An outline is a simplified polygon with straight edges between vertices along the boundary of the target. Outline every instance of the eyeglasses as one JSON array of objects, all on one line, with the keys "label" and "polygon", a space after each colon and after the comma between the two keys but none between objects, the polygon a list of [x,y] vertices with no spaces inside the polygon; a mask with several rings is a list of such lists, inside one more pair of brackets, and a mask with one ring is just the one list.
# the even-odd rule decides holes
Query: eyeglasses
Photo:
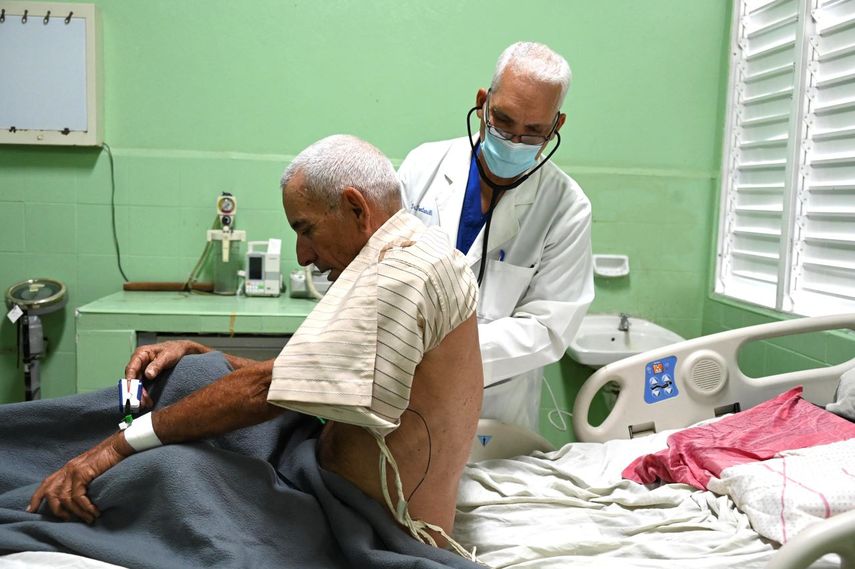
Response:
[{"label": "eyeglasses", "polygon": [[489,119],[490,98],[489,93],[485,105],[486,110],[485,115],[485,122],[487,130],[494,136],[503,140],[511,141],[516,138],[522,144],[534,146],[541,146],[550,140],[553,134],[559,118],[559,113],[557,113],[548,135],[538,135],[526,134],[520,135],[509,132],[495,126]]}]

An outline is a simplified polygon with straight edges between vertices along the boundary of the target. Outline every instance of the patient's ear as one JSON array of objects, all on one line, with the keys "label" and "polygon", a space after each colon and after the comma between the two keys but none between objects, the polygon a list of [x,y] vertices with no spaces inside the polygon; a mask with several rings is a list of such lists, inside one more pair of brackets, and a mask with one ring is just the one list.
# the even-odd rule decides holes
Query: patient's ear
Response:
[{"label": "patient's ear", "polygon": [[369,204],[362,192],[353,187],[347,187],[342,191],[340,207],[343,214],[348,223],[353,222],[360,233],[369,235],[373,233],[371,222],[372,212]]}]

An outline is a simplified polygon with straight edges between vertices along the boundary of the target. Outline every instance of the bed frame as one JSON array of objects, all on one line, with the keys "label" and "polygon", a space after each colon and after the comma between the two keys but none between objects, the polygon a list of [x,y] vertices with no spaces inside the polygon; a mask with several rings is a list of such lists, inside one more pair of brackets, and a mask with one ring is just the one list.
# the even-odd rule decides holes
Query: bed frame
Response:
[{"label": "bed frame", "polygon": [[[844,329],[855,330],[855,314],[838,315],[797,319],[742,328],[696,338],[632,356],[601,368],[584,383],[576,398],[573,411],[573,428],[577,440],[585,442],[603,442],[615,439],[624,439],[669,429],[682,428],[706,419],[752,407],[798,385],[804,385],[803,398],[823,406],[833,401],[835,392],[842,374],[855,366],[855,357],[844,363],[833,366],[756,378],[748,377],[739,369],[737,358],[740,348],[747,342],[810,332]],[[589,408],[596,393],[610,380],[620,385],[620,394],[610,415],[598,427],[589,424]]]},{"label": "bed frame", "polygon": [[[603,442],[614,439],[624,439],[669,429],[682,428],[702,420],[754,406],[798,385],[804,385],[803,396],[815,404],[824,405],[832,402],[842,374],[855,367],[855,357],[841,364],[828,367],[756,378],[746,376],[739,368],[737,358],[740,348],[747,342],[804,333],[844,329],[855,330],[855,314],[804,318],[748,327],[697,338],[636,355],[601,368],[588,379],[579,391],[573,409],[573,428],[578,441]],[[768,569],[805,569],[825,554],[834,553],[840,556],[842,569],[855,569],[855,510],[829,518],[808,529],[780,548],[768,565]],[[620,385],[620,393],[612,413],[597,427],[589,423],[589,408],[596,393],[610,380]]]},{"label": "bed frame", "polygon": [[766,569],[806,569],[815,561],[824,555],[830,553],[838,554],[841,558],[841,569],[855,569],[855,509],[848,512],[831,517],[801,533],[791,541],[781,547],[768,564]]}]

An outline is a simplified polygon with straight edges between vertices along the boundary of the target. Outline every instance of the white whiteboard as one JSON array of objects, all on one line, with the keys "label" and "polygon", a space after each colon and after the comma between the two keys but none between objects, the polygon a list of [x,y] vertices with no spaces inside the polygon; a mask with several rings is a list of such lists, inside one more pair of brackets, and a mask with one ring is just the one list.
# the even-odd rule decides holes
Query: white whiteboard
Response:
[{"label": "white whiteboard", "polygon": [[0,82],[0,142],[23,144],[69,144],[98,145],[101,141],[98,113],[97,77],[94,6],[77,4],[6,2],[0,1]]}]

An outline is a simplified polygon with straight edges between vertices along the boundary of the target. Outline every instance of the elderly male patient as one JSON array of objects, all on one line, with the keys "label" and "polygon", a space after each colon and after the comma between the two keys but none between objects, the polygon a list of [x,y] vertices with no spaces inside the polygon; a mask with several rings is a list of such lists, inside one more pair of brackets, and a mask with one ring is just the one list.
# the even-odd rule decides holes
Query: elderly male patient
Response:
[{"label": "elderly male patient", "polygon": [[[463,258],[437,229],[429,229],[401,208],[399,184],[391,162],[372,145],[350,136],[338,135],[322,139],[304,150],[286,169],[281,182],[283,204],[289,224],[297,234],[296,249],[300,265],[314,264],[335,282],[276,360],[258,362],[225,355],[228,373],[167,406],[157,392],[201,373],[195,366],[222,356],[193,341],[170,342],[136,349],[125,375],[153,380],[144,401],[155,409],[72,459],[38,485],[25,512],[15,512],[22,523],[34,516],[45,525],[97,530],[112,514],[92,493],[109,494],[110,473],[129,468],[149,492],[175,483],[179,496],[167,497],[189,503],[188,512],[217,501],[221,492],[255,497],[255,484],[272,485],[270,503],[295,490],[310,489],[274,517],[273,525],[291,520],[276,536],[291,549],[307,546],[315,556],[338,547],[346,559],[342,566],[470,567],[471,562],[448,551],[420,543],[459,546],[451,540],[457,485],[466,461],[480,411],[483,383],[474,310],[478,288]],[[242,445],[255,445],[272,431],[253,431],[272,420],[279,432],[310,441],[319,468],[296,471],[288,463],[305,459],[305,440],[291,456],[269,459],[287,483],[284,487],[262,466],[258,479],[246,473],[259,466],[243,462],[239,480],[227,479],[228,465],[218,448],[241,453]],[[254,538],[240,555],[249,555],[267,539],[270,520],[247,515]],[[20,550],[8,536],[0,468],[0,553]],[[217,548],[232,536],[220,528],[209,540],[205,527],[192,529],[199,546]],[[293,518],[308,525],[316,523],[314,501],[305,494],[314,494],[327,518],[303,536]],[[205,564],[248,565],[282,560],[206,559]],[[151,531],[129,522],[128,528],[110,526],[110,540],[127,532]],[[284,438],[259,454],[295,448],[295,441]],[[74,551],[96,556],[82,546],[68,546],[69,540],[52,534],[51,539]],[[183,484],[205,484],[205,495],[188,496]],[[340,527],[351,514],[371,520],[366,524]],[[82,520],[89,525],[44,523],[52,515],[65,520]],[[121,506],[144,512],[151,505],[134,500]],[[112,562],[123,562],[99,545],[94,551]],[[331,561],[314,559],[316,565],[303,560],[297,566],[338,566]],[[50,447],[51,456],[74,456],[60,446]],[[185,537],[178,531],[148,551]],[[31,406],[28,416],[39,415],[39,405],[61,405],[47,401]],[[378,511],[397,533],[382,528]],[[149,471],[160,468],[164,471],[152,482]],[[243,439],[221,439],[235,430]],[[209,524],[221,523],[212,510]],[[241,510],[240,499],[227,506]],[[206,439],[215,443],[181,444]],[[365,541],[354,550],[351,540]]]}]

